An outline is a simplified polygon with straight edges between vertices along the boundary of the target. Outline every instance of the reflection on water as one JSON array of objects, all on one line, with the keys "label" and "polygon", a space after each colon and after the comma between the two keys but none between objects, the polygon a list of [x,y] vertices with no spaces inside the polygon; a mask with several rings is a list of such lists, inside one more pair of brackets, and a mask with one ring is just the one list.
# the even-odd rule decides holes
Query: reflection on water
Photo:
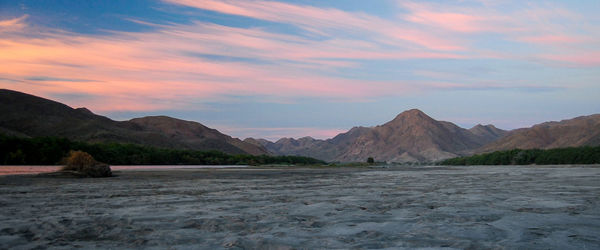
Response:
[{"label": "reflection on water", "polygon": [[[249,166],[243,165],[130,165],[126,166],[111,166],[111,170],[115,171],[118,170],[158,170],[181,169],[193,169],[222,168],[243,168]],[[62,166],[0,166],[0,175],[32,174],[44,173],[58,171]]]},{"label": "reflection on water", "polygon": [[62,166],[0,166],[0,175],[4,175],[25,174],[35,174],[40,173],[51,172],[59,170]]}]

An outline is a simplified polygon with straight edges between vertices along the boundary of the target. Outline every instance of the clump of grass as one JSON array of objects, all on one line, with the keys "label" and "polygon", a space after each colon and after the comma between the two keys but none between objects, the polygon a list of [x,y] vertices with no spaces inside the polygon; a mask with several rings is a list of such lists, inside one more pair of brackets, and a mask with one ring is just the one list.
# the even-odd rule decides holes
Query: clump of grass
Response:
[{"label": "clump of grass", "polygon": [[70,171],[74,172],[79,175],[85,177],[109,177],[113,175],[110,168],[107,164],[96,161],[91,155],[85,152],[81,151],[70,151],[69,156],[65,160],[65,166],[60,170],[65,171]]}]

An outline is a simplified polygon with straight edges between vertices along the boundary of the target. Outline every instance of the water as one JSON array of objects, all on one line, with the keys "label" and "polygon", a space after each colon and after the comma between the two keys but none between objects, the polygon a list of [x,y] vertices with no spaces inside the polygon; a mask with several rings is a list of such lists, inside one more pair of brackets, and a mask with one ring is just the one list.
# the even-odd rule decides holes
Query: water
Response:
[{"label": "water", "polygon": [[[182,169],[207,169],[238,168],[242,168],[249,167],[246,165],[118,165],[116,166],[111,166],[111,171],[128,170],[159,170]],[[30,166],[19,165],[15,166],[0,166],[0,175],[10,175],[31,174],[35,174],[53,172],[60,170],[61,166],[51,165],[53,166]]]},{"label": "water", "polygon": [[122,171],[114,178],[39,178],[26,175],[0,177],[0,249],[72,248],[95,249],[221,249],[230,248],[253,249],[558,249],[600,249],[600,166],[572,166],[473,166],[401,167],[385,169],[356,169],[344,168],[312,169],[282,168],[204,171],[200,170]]}]

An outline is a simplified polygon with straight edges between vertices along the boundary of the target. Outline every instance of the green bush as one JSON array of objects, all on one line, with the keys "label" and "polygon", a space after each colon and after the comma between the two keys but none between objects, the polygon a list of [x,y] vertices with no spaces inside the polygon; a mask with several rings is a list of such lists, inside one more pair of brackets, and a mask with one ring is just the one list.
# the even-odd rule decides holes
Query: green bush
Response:
[{"label": "green bush", "polygon": [[540,165],[563,164],[600,164],[600,147],[572,147],[568,148],[560,148],[544,150],[538,149],[530,149],[526,150],[516,149],[505,151],[498,151],[479,155],[475,155],[467,157],[459,157],[445,160],[438,163],[441,165],[523,165],[536,164]]}]

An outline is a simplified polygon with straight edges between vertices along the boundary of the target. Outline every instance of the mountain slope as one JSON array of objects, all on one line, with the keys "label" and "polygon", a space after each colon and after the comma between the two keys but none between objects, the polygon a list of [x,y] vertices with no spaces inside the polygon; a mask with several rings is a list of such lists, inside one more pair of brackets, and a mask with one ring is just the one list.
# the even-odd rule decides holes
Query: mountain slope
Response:
[{"label": "mountain slope", "polygon": [[470,131],[470,132],[479,137],[482,139],[484,144],[486,144],[492,142],[501,137],[502,137],[508,133],[507,131],[496,128],[495,126],[490,124],[488,125],[483,125],[479,124],[468,130]]},{"label": "mountain slope", "polygon": [[271,153],[278,155],[294,155],[307,156],[328,161],[338,161],[339,156],[344,153],[347,149],[357,138],[370,130],[370,128],[364,127],[354,127],[347,132],[339,134],[333,138],[325,140],[315,139],[311,137],[303,137],[298,139],[290,138],[282,138],[276,142],[272,142],[264,139],[259,139],[249,138],[245,140],[249,142],[261,145]]},{"label": "mountain slope", "polygon": [[558,122],[547,122],[532,126],[531,128],[524,128],[511,131],[506,136],[501,139],[486,145],[477,151],[480,152],[488,152],[518,148],[525,149],[531,149],[536,148],[543,149],[584,146],[596,146],[600,145],[600,114],[584,116]]},{"label": "mountain slope", "polygon": [[234,154],[267,154],[266,150],[262,147],[240,141],[223,134],[216,130],[208,128],[199,123],[181,120],[164,116],[160,117],[149,117],[134,119],[130,121],[114,121],[106,117],[96,115],[84,108],[74,109],[66,105],[57,102],[15,91],[0,89],[0,96],[0,123],[0,132],[13,135],[34,137],[43,136],[58,136],[88,142],[110,142],[131,143],[157,147],[202,150],[217,150]]},{"label": "mountain slope", "polygon": [[150,117],[137,118],[127,121],[138,126],[144,131],[158,134],[165,136],[184,145],[188,148],[200,150],[217,150],[225,152],[229,152],[248,153],[256,155],[268,153],[264,148],[244,142],[240,140],[221,133],[215,129],[209,128],[197,122],[187,121],[164,116],[148,116]]},{"label": "mountain slope", "polygon": [[289,154],[307,156],[322,159],[328,161],[339,161],[343,162],[358,161],[363,161],[372,156],[378,161],[404,162],[409,161],[433,161],[466,154],[486,143],[501,137],[506,131],[498,129],[490,125],[473,128],[473,132],[459,127],[450,122],[436,121],[419,110],[413,109],[400,114],[390,122],[374,127],[356,127],[329,140],[317,140],[305,137],[300,139],[284,138],[274,143],[263,140],[255,140],[273,153],[282,155]]},{"label": "mountain slope", "polygon": [[413,109],[400,114],[393,120],[380,126],[376,126],[366,133],[355,140],[345,153],[337,158],[341,161],[362,161],[368,157],[373,157],[377,160],[381,160],[398,162],[407,161],[433,161],[453,157],[472,149],[479,147],[483,144],[476,135],[449,122],[444,122],[436,121],[419,110]]},{"label": "mountain slope", "polygon": [[113,121],[105,117],[92,114],[89,110],[81,108],[77,109],[70,108],[66,105],[53,101],[18,92],[7,90],[0,90],[0,111],[2,115],[0,118],[0,127],[4,129],[13,131],[30,136],[46,136],[48,135],[68,137],[74,139],[102,140],[106,131],[114,131],[111,137],[118,138],[123,137],[128,129],[126,124]]}]

